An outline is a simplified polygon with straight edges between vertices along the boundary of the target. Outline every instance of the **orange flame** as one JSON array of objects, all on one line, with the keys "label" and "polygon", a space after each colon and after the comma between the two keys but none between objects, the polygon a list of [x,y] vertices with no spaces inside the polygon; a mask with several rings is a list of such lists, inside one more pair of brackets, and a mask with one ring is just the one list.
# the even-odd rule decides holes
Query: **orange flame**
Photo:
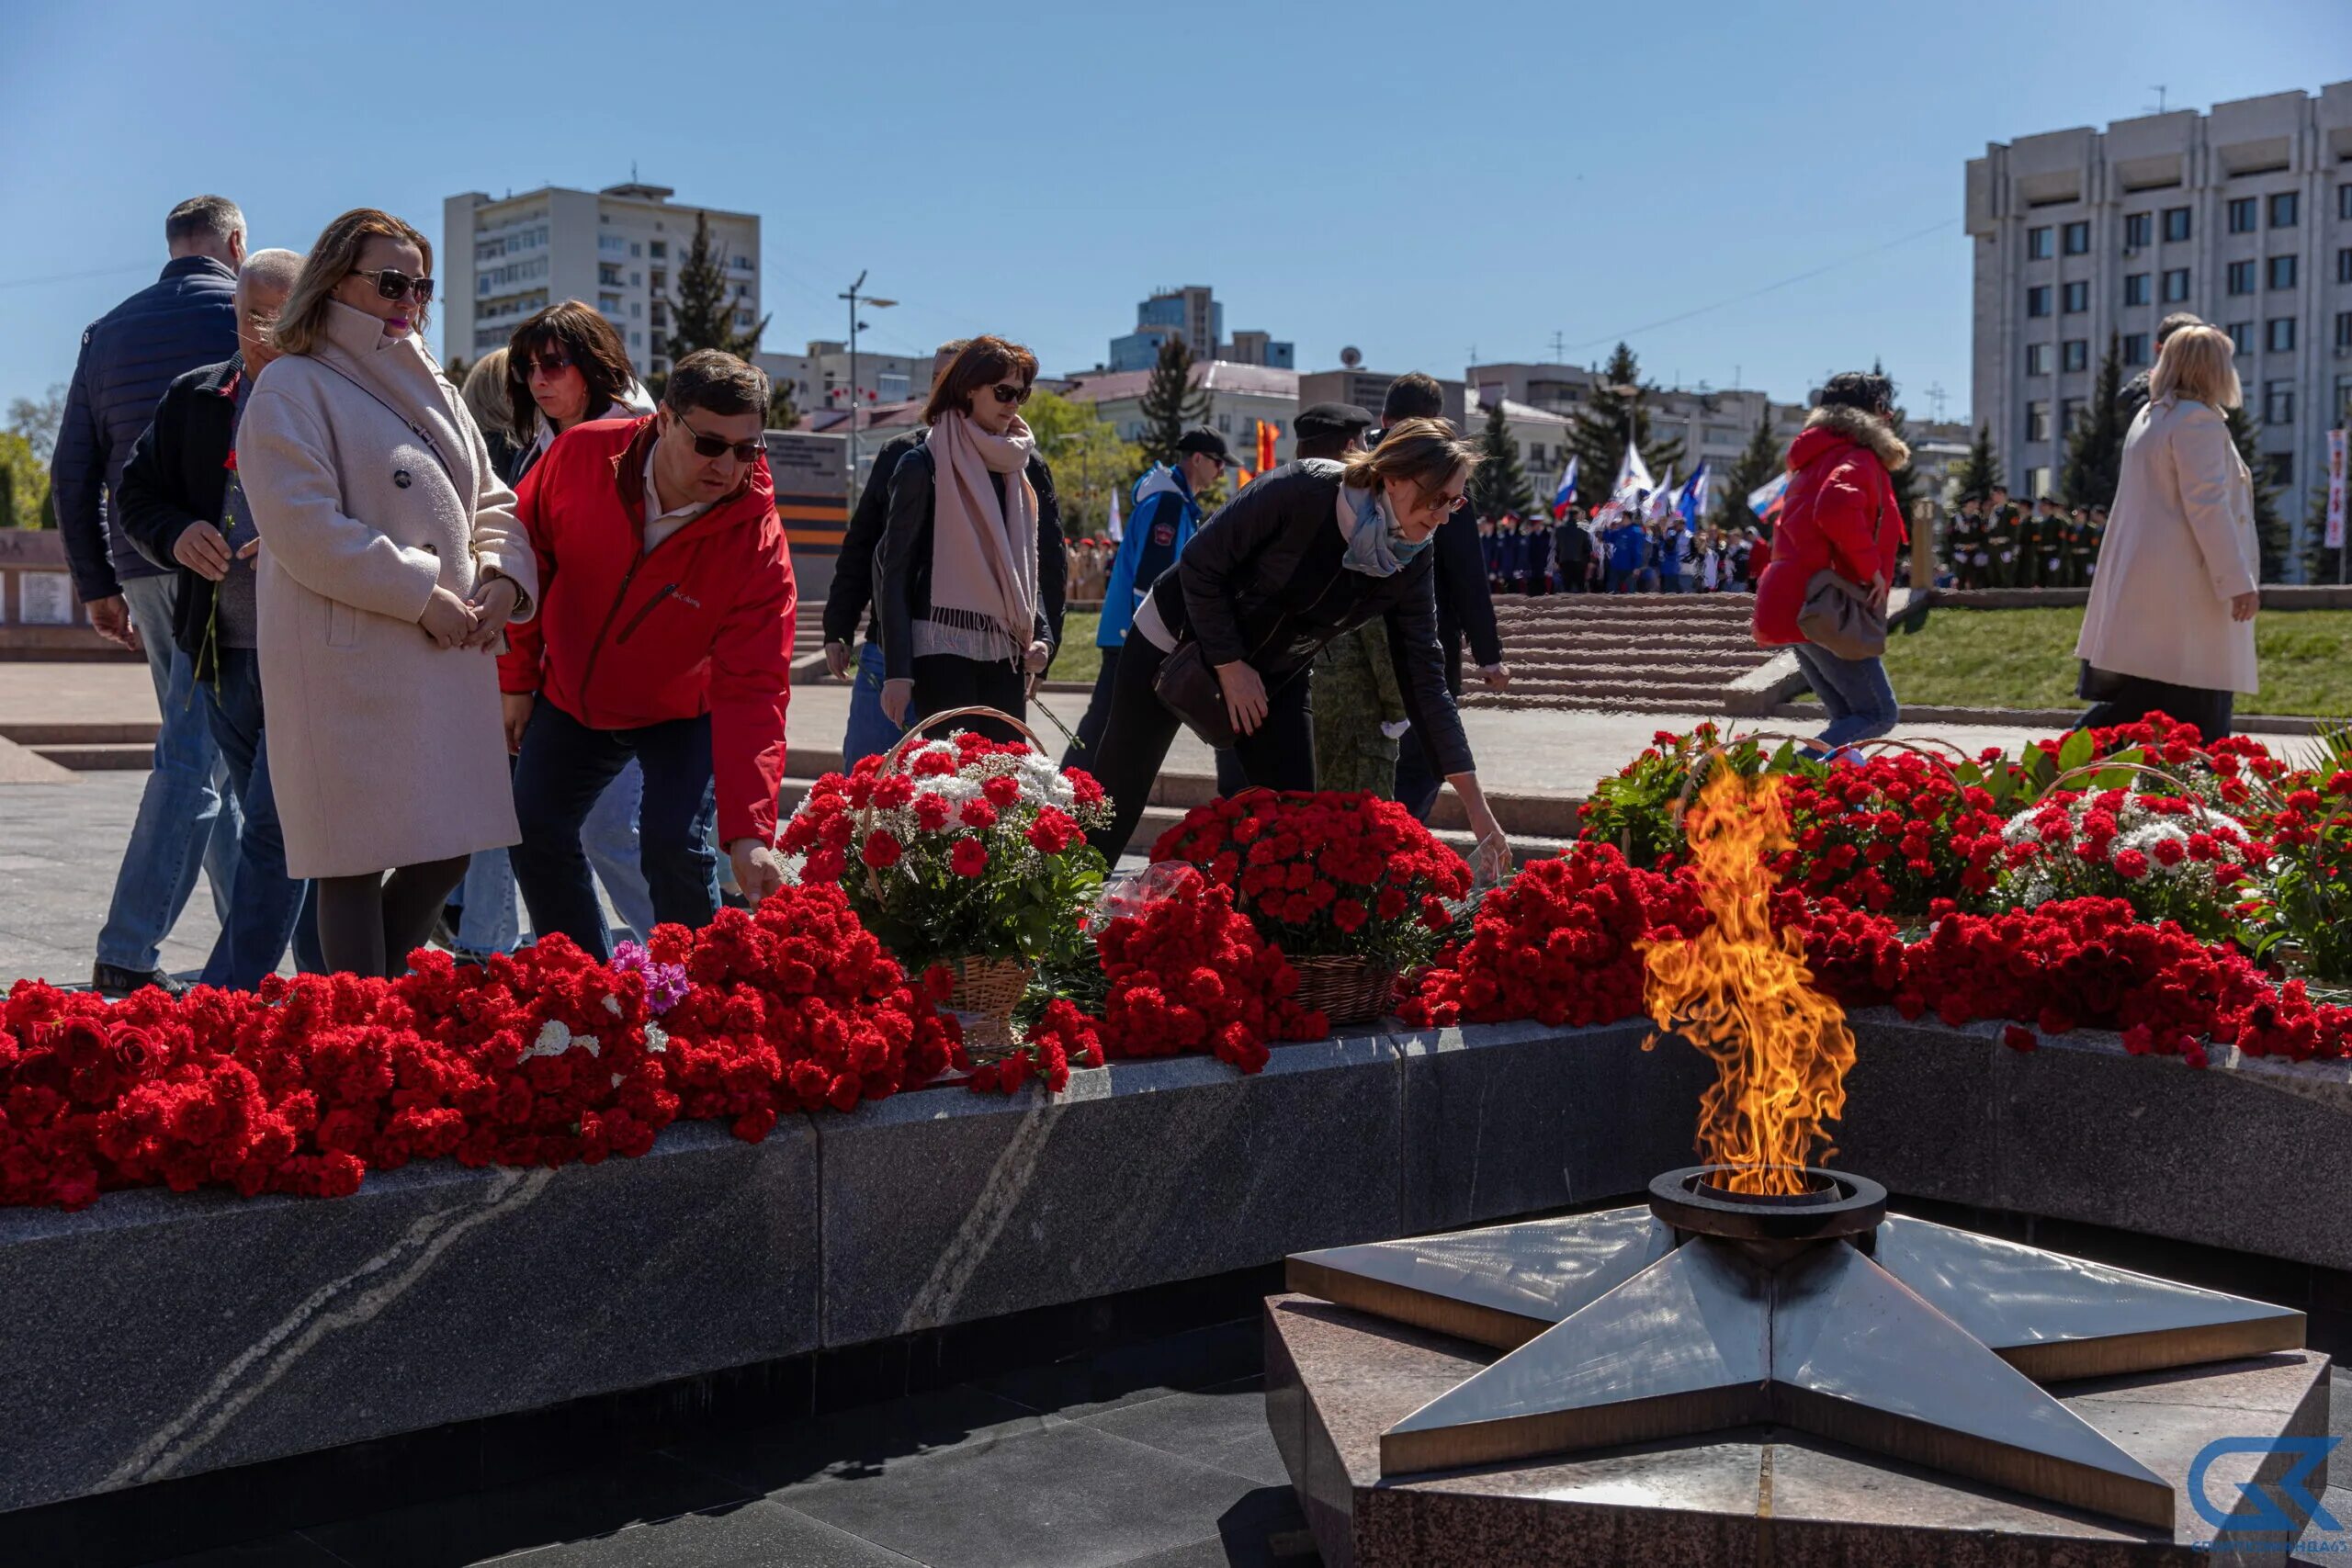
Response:
[{"label": "orange flame", "polygon": [[1735,1193],[1791,1196],[1804,1190],[1797,1168],[1816,1164],[1832,1153],[1821,1122],[1842,1114],[1845,1073],[1854,1059],[1854,1041],[1839,1004],[1812,988],[1801,932],[1771,930],[1767,905],[1775,882],[1765,857],[1790,842],[1779,777],[1746,778],[1725,766],[1705,785],[1684,824],[1702,898],[1713,922],[1692,942],[1655,944],[1646,950],[1648,1008],[1658,1029],[1687,1040],[1717,1062],[1718,1078],[1702,1098],[1695,1145],[1706,1161],[1736,1168],[1724,1183]]}]

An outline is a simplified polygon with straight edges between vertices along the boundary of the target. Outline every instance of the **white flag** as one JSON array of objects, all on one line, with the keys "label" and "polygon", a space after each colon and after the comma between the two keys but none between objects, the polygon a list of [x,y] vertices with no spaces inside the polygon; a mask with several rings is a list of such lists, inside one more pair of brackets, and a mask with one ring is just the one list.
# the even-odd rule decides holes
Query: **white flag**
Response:
[{"label": "white flag", "polygon": [[1108,520],[1106,531],[1108,538],[1115,545],[1123,542],[1123,525],[1118,493],[1114,483],[1110,493]]},{"label": "white flag", "polygon": [[1652,490],[1645,508],[1644,520],[1647,522],[1660,521],[1672,513],[1677,493],[1675,488],[1673,468],[1670,465],[1664,482]]},{"label": "white flag", "polygon": [[1655,483],[1645,464],[1630,438],[1627,450],[1612,489],[1612,494],[1622,494],[1630,486],[1645,491],[1656,489]]}]

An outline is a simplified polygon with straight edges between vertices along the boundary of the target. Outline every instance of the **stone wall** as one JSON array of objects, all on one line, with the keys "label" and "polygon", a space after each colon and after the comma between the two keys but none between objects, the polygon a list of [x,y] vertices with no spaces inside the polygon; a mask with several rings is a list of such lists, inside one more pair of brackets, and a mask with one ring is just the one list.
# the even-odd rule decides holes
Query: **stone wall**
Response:
[{"label": "stone wall", "polygon": [[[359,1195],[336,1201],[125,1191],[83,1213],[0,1212],[0,1511],[1271,1262],[1296,1250],[1464,1225],[1638,1193],[1656,1172],[1690,1162],[1694,1105],[1713,1069],[1673,1041],[1645,1052],[1643,1024],[1562,1032],[1521,1024],[1371,1034],[1277,1049],[1266,1071],[1249,1078],[1202,1057],[1080,1072],[1060,1097],[907,1094],[842,1115],[787,1118],[758,1146],[704,1124],[673,1127],[649,1157],[548,1171],[424,1166],[370,1177]],[[1957,1030],[1863,1014],[1838,1164],[1872,1174],[1901,1194],[2109,1225],[2352,1269],[2352,1065],[2267,1063],[2216,1048],[2210,1069],[2128,1056],[2111,1036],[2075,1035],[2020,1055],[1986,1025]]]}]

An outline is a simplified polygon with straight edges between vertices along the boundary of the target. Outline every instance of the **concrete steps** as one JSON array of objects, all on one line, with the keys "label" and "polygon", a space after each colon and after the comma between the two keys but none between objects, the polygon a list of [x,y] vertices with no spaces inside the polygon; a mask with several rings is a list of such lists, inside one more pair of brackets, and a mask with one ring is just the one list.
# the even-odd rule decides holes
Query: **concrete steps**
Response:
[{"label": "concrete steps", "polygon": [[1751,594],[1557,596],[1532,600],[1508,597],[1497,600],[1498,622],[1513,677],[1510,692],[1498,697],[1474,686],[1464,694],[1464,705],[1500,708],[1704,713],[1724,711],[1728,689],[1763,666],[1771,654],[1754,646],[1750,630]]},{"label": "concrete steps", "polygon": [[153,750],[159,725],[155,720],[117,722],[85,721],[54,721],[0,724],[0,739],[13,743],[56,765],[76,772],[145,770],[152,765]]}]

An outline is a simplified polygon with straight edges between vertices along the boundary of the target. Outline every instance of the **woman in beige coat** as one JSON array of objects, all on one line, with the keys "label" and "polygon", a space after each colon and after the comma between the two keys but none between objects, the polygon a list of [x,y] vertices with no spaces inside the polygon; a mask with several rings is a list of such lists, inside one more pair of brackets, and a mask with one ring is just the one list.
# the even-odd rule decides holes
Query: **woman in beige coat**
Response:
[{"label": "woman in beige coat", "polygon": [[2222,410],[2240,405],[2241,392],[2228,335],[2203,325],[2178,330],[2166,339],[2151,379],[2151,400],[2127,433],[2116,500],[2099,555],[2077,652],[2085,663],[2083,694],[2094,702],[2082,722],[2086,728],[2132,722],[2155,710],[2197,726],[2209,741],[2230,733],[2234,694],[2258,690],[2253,619],[2260,603],[2250,474],[2233,445]]},{"label": "woman in beige coat", "polygon": [[478,430],[418,337],[432,288],[430,243],[413,227],[379,210],[360,209],[335,219],[311,250],[275,331],[281,355],[257,380],[238,429],[236,464],[263,544],[256,587],[261,673],[271,722],[268,750],[291,876],[317,879],[320,939],[329,969],[373,976],[398,971],[426,935],[473,852],[517,842],[493,659],[505,623],[529,614],[536,588],[535,559]]}]

